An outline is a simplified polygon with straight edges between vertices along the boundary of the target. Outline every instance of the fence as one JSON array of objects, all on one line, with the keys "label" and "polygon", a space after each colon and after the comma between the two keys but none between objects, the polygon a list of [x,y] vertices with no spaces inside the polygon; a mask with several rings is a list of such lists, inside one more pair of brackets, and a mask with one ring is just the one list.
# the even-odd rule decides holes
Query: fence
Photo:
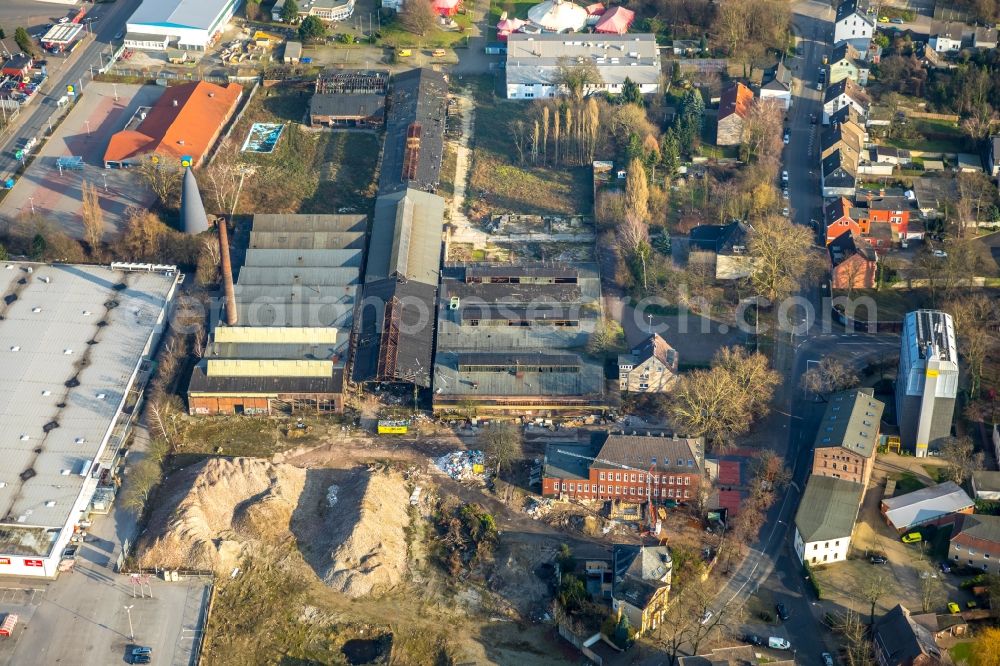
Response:
[{"label": "fence", "polygon": [[245,100],[242,106],[230,121],[227,129],[215,144],[206,159],[205,166],[211,164],[222,144],[229,139],[234,129],[239,123],[247,109],[250,105],[251,101],[261,86],[259,78],[251,90],[246,96]]},{"label": "fence", "polygon": [[558,632],[560,636],[573,645],[586,657],[593,663],[599,666],[603,666],[603,658],[588,648],[588,647],[601,639],[600,633],[599,633],[587,639],[583,639],[572,632],[570,629],[560,622],[558,625]]}]

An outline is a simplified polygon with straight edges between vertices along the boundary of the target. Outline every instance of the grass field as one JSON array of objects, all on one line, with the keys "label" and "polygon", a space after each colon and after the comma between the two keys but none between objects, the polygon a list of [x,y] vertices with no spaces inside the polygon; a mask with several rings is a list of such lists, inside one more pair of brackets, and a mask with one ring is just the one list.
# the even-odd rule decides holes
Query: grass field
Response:
[{"label": "grass field", "polygon": [[[283,212],[334,213],[341,209],[366,213],[373,202],[375,189],[374,178],[380,147],[381,136],[370,132],[338,131],[309,131],[300,124],[306,114],[313,87],[307,84],[290,84],[261,89],[250,102],[242,118],[215,158],[214,163],[247,165],[252,168],[252,177],[246,179],[240,197],[238,211],[249,213],[279,213]],[[240,152],[241,146],[253,122],[287,123],[273,153],[259,154]]]},{"label": "grass field", "polygon": [[423,35],[415,34],[407,31],[397,20],[383,27],[381,31],[381,44],[390,48],[406,47],[425,48],[430,48],[440,47],[445,48],[465,45],[467,38],[470,34],[472,23],[471,15],[467,13],[456,14],[453,18],[458,25],[457,29],[447,29],[435,28]]},{"label": "grass field", "polygon": [[925,483],[919,479],[912,473],[906,472],[896,478],[896,487],[894,496],[898,496],[912,492],[926,487]]},{"label": "grass field", "polygon": [[476,106],[475,124],[472,139],[473,150],[469,196],[473,215],[510,212],[537,214],[591,214],[592,207],[591,173],[587,167],[570,167],[518,166],[516,151],[511,141],[511,129],[520,119],[530,126],[532,106],[530,102],[504,100],[494,95],[492,78],[481,77],[472,82]]},{"label": "grass field", "polygon": [[920,137],[911,140],[895,139],[889,140],[889,144],[899,148],[932,152],[940,152],[949,153],[962,152],[966,150],[966,137],[962,130],[954,123],[945,121],[924,119],[916,119],[911,121]]},{"label": "grass field", "polygon": [[526,19],[527,15],[528,9],[536,4],[535,0],[492,0],[490,7],[490,24],[495,25],[499,20],[503,12],[507,12],[508,17]]},{"label": "grass field", "polygon": [[968,664],[972,654],[974,643],[970,641],[958,643],[949,650],[949,653],[952,659],[957,666],[963,666],[964,664]]}]

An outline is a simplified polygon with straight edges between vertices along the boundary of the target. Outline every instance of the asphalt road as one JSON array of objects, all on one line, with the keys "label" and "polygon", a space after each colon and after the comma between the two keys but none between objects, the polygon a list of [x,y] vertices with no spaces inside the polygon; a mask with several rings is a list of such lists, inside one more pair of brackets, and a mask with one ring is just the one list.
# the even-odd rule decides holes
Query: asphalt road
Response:
[{"label": "asphalt road", "polygon": [[[836,654],[837,640],[822,623],[821,611],[814,604],[792,547],[792,524],[810,468],[814,435],[824,409],[796,388],[809,363],[831,354],[861,367],[869,357],[898,347],[898,336],[858,334],[823,327],[820,319],[780,342],[777,351],[778,356],[793,355],[787,364],[778,364],[791,369],[784,383],[785,411],[775,415],[774,427],[786,432],[785,463],[792,471],[792,481],[782,500],[771,509],[759,540],[716,598],[716,608],[742,603],[752,595],[762,591],[775,602],[783,602],[791,613],[788,621],[765,627],[757,618],[748,618],[743,631],[764,636],[779,636],[790,640],[797,664],[821,666],[821,652]],[[793,24],[802,46],[801,55],[793,60],[794,74],[793,105],[789,113],[790,142],[785,151],[783,168],[788,170],[791,217],[797,224],[810,225],[811,220],[822,221],[822,201],[818,172],[821,147],[820,125],[810,124],[810,114],[821,115],[821,93],[816,87],[823,55],[831,50],[832,14],[829,4],[809,1],[793,4]],[[804,284],[800,293],[811,303],[817,316],[823,313],[821,284]]]},{"label": "asphalt road", "polygon": [[[18,120],[20,124],[12,134],[7,136],[0,153],[0,179],[10,178],[20,163],[14,156],[14,150],[30,137],[43,137],[48,119],[56,109],[56,100],[63,95],[68,84],[78,85],[82,80],[84,95],[91,72],[91,66],[99,66],[99,55],[109,44],[114,35],[123,29],[126,21],[140,4],[141,0],[118,0],[113,3],[95,5],[90,15],[94,20],[95,38],[76,50],[67,60],[61,62],[59,68],[50,67],[50,77],[40,93],[41,97],[30,104]],[[57,13],[68,5],[48,4],[51,12]],[[0,204],[0,211],[8,215],[13,214]],[[48,60],[55,64],[60,58],[53,57]]]}]

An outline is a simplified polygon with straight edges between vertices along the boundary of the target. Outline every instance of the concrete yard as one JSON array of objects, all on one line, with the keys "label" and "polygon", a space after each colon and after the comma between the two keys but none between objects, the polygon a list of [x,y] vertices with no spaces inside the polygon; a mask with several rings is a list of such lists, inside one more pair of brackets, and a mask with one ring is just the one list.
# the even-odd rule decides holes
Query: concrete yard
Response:
[{"label": "concrete yard", "polygon": [[[113,234],[122,227],[125,212],[130,206],[147,207],[155,200],[153,193],[140,184],[137,175],[126,170],[104,169],[103,155],[111,135],[123,128],[139,106],[151,106],[165,90],[161,87],[89,82],[85,86],[80,100],[44,146],[26,172],[0,204],[0,213],[11,219],[34,213],[50,220],[61,230],[75,238],[83,237],[80,215],[82,183],[86,180],[98,188],[101,206],[105,214],[105,234]],[[83,171],[58,170],[56,163],[58,157],[81,156],[85,164]],[[50,98],[43,103],[54,104]]]}]

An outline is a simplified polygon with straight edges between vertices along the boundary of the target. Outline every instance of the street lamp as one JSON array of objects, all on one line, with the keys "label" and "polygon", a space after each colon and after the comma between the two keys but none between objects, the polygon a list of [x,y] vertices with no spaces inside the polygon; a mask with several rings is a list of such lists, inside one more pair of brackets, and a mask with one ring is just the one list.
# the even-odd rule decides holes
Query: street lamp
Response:
[{"label": "street lamp", "polygon": [[130,642],[135,640],[131,616],[131,611],[135,604],[131,605],[123,606],[127,613],[128,617],[130,633],[129,638]]}]

